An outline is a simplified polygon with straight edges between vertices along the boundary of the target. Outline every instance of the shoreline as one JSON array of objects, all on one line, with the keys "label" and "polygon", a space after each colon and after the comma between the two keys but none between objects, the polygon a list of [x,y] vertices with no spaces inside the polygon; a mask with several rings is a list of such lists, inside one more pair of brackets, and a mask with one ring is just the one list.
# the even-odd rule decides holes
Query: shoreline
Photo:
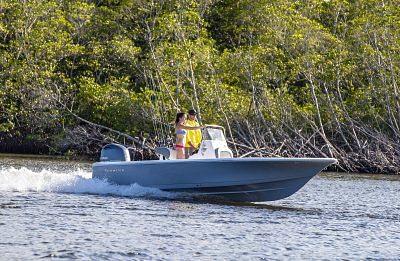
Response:
[{"label": "shoreline", "polygon": [[[7,153],[0,153],[0,159],[3,158],[9,158],[30,159],[56,161],[75,161],[85,163],[92,163],[96,162],[96,161],[84,156],[69,156],[55,155],[33,154],[27,154]],[[321,174],[331,173],[335,173],[339,175],[345,175],[343,176],[350,175],[371,176],[375,175],[384,176],[400,176],[400,175],[393,173],[373,173],[351,172],[342,172],[335,170],[329,169],[328,167],[328,170],[324,170]]]},{"label": "shoreline", "polygon": [[95,161],[90,159],[90,158],[82,156],[70,156],[54,155],[34,154],[27,154],[7,153],[0,153],[0,159],[3,158],[11,158],[32,159],[44,160],[65,161],[76,161],[84,163],[94,163]]}]

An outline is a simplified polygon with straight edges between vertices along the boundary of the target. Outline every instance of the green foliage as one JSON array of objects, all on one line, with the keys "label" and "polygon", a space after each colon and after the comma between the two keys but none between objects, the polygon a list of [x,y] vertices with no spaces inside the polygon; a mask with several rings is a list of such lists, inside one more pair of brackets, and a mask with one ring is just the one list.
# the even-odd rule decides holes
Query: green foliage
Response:
[{"label": "green foliage", "polygon": [[281,126],[288,124],[299,129],[311,129],[317,125],[353,119],[384,130],[392,136],[393,126],[398,126],[400,108],[398,87],[400,71],[400,12],[396,1],[360,0],[354,1],[334,0],[328,1],[306,0],[298,1],[234,0],[108,1],[99,0],[61,1],[27,1],[11,0],[0,2],[0,132],[15,130],[34,134],[38,132],[40,137],[57,136],[65,129],[78,123],[64,112],[65,106],[86,119],[133,134],[141,131],[153,133],[155,124],[172,122],[176,111],[192,108],[199,110],[202,121],[226,125],[239,120],[260,120],[269,126]]}]

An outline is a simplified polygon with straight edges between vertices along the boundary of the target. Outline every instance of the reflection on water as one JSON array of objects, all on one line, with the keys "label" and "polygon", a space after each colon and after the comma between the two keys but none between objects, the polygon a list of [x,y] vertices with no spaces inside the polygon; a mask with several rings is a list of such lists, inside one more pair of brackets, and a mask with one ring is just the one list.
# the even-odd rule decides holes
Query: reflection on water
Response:
[{"label": "reflection on water", "polygon": [[273,203],[267,202],[266,203],[260,202],[254,202],[256,203],[248,202],[227,202],[226,200],[220,199],[213,199],[209,197],[195,197],[195,196],[187,200],[183,201],[183,200],[180,201],[185,202],[189,202],[195,204],[202,204],[206,203],[215,205],[226,206],[232,206],[236,207],[247,208],[264,209],[274,211],[290,211],[310,213],[320,213],[320,210],[316,209],[305,209],[293,206],[291,206],[273,205]]},{"label": "reflection on water", "polygon": [[350,180],[377,180],[396,181],[400,181],[400,175],[394,175],[372,174],[352,173],[340,173],[327,172],[319,174],[319,177],[323,177],[327,179],[331,179]]},{"label": "reflection on water", "polygon": [[0,243],[1,259],[66,258],[95,259],[190,259],[194,257],[201,259],[323,259],[368,259],[396,259],[400,257],[400,200],[400,176],[393,176],[329,173],[320,174],[294,195],[284,200],[262,203],[229,203],[217,200],[203,199],[136,186],[116,186],[103,181],[91,179],[90,163],[7,157],[0,157]]}]

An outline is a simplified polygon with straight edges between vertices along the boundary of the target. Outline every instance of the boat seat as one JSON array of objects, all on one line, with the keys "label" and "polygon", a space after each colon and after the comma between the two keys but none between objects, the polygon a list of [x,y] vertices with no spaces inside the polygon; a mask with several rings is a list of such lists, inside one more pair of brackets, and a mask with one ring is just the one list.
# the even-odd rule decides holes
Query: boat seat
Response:
[{"label": "boat seat", "polygon": [[157,154],[162,156],[166,159],[170,159],[171,155],[170,149],[165,147],[159,147],[155,148],[156,155]]}]

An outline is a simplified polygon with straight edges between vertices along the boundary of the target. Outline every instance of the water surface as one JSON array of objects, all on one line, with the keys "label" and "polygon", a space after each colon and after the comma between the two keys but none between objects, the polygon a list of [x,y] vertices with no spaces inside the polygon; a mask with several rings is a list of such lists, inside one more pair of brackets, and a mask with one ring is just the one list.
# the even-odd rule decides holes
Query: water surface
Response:
[{"label": "water surface", "polygon": [[314,178],[300,191],[287,199],[262,204],[232,204],[224,202],[207,202],[179,194],[164,192],[154,189],[137,186],[116,186],[100,180],[91,180],[90,163],[0,157],[0,260],[48,258],[54,259],[65,258],[120,260],[133,259],[147,260],[160,259],[188,260],[193,257],[200,259],[286,259],[290,258],[301,259],[343,258],[348,259],[400,259],[400,177],[395,176],[325,173]]}]

